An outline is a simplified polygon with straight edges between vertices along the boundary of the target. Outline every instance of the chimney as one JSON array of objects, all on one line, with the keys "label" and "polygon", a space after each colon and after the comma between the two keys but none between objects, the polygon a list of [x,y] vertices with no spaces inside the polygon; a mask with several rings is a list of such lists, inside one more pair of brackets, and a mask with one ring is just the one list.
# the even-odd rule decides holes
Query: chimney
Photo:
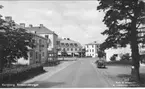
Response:
[{"label": "chimney", "polygon": [[40,24],[40,27],[43,27],[43,24]]},{"label": "chimney", "polygon": [[29,27],[33,27],[33,25],[31,24],[29,24]]},{"label": "chimney", "polygon": [[20,26],[24,28],[25,27],[25,23],[20,23]]},{"label": "chimney", "polygon": [[12,17],[10,16],[5,16],[5,21],[9,22],[12,21]]}]

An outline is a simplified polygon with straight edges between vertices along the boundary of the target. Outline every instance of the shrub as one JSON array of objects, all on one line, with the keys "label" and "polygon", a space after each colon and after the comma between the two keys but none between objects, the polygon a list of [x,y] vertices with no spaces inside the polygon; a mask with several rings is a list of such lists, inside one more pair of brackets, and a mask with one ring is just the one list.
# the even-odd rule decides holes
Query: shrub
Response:
[{"label": "shrub", "polygon": [[39,71],[43,70],[43,66],[40,64],[34,64],[32,65],[22,67],[18,67],[13,69],[6,69],[4,72],[0,73],[0,78],[1,82],[5,82],[16,81],[20,81],[20,80],[25,78],[29,76],[29,74],[27,73]]},{"label": "shrub", "polygon": [[113,54],[110,59],[112,61],[116,61],[116,57],[119,56],[117,54]]},{"label": "shrub", "polygon": [[129,53],[125,53],[127,54],[123,54],[121,57],[121,61],[125,61],[125,60],[129,61],[131,57],[130,57]]}]

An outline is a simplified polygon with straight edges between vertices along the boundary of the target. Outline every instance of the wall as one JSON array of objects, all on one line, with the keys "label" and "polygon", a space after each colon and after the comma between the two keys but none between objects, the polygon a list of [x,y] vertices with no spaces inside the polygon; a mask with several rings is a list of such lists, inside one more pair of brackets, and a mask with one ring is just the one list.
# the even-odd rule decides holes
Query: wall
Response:
[{"label": "wall", "polygon": [[[129,44],[126,48],[123,48],[111,49],[112,48],[105,50],[106,54],[106,61],[110,61],[111,56],[114,54],[119,54],[117,55],[128,53],[131,55],[131,52]],[[118,55],[117,60],[120,60],[120,56],[119,57]]]},{"label": "wall", "polygon": [[[86,45],[85,47],[86,51],[87,49],[86,56],[91,56],[94,57],[92,58],[97,57],[97,48],[98,50],[97,44],[89,44],[90,45]],[[93,45],[93,47],[91,46]],[[88,46],[88,47],[87,48],[87,46]],[[90,50],[91,50],[91,51],[90,52]]]}]

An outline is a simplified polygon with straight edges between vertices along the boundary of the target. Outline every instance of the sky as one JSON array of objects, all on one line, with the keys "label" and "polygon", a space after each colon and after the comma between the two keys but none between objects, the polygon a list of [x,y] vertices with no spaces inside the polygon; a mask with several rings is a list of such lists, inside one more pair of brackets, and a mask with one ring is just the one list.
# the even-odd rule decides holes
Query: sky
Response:
[{"label": "sky", "polygon": [[86,44],[91,42],[96,41],[99,43],[103,42],[105,38],[106,37],[102,35],[101,32],[103,32],[106,28],[103,22],[102,21],[104,16],[104,12],[100,12],[96,10],[98,4],[97,0],[95,1],[75,1],[71,0],[67,1],[21,1],[17,0],[11,1],[7,0],[9,1],[0,1],[0,4],[4,6],[4,8],[0,10],[0,14],[4,17],[3,18],[6,16],[12,16],[12,19],[17,23],[25,23],[28,27],[30,23],[31,24],[34,26],[39,26],[39,24],[42,24],[49,29],[55,32],[60,37],[70,38],[71,39],[79,42],[82,44]]}]

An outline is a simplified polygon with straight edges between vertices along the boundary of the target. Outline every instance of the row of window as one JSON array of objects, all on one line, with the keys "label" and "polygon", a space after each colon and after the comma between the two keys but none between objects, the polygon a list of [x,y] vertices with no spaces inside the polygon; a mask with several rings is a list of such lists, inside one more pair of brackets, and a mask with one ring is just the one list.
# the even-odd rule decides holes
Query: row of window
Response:
[{"label": "row of window", "polygon": [[65,51],[63,50],[68,51],[81,51],[81,48],[61,48],[61,51]]},{"label": "row of window", "polygon": [[68,46],[66,47],[70,46],[74,46],[77,47],[79,45],[76,43],[61,43],[60,47],[61,46]]},{"label": "row of window", "polygon": [[94,56],[96,54],[88,54],[85,56]]},{"label": "row of window", "polygon": [[[35,51],[36,59],[38,59],[39,54],[40,53],[36,52]],[[33,52],[31,50],[30,55],[30,57],[33,57]],[[40,54],[41,58],[42,57],[46,56],[45,55],[44,51],[41,56]]]},{"label": "row of window", "polygon": [[87,52],[94,52],[94,49],[90,50],[92,49],[88,50],[85,51]]},{"label": "row of window", "polygon": [[[95,46],[95,45],[90,45],[92,46],[93,49]],[[87,45],[87,48],[89,48],[89,45]],[[100,45],[96,45],[98,48],[99,46]]]}]

